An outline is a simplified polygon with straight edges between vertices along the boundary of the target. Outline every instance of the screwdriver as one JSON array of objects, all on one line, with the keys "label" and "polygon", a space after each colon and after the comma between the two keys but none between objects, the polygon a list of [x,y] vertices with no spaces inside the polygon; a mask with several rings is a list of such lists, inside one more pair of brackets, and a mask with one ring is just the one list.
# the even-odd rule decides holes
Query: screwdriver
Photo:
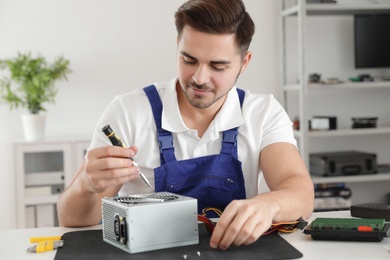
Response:
[{"label": "screwdriver", "polygon": [[[127,148],[126,147],[122,141],[114,132],[110,126],[111,125],[105,125],[102,129],[102,130],[109,139],[114,146],[121,146],[125,148]],[[147,185],[151,188],[153,188],[152,187],[149,181],[146,177],[142,172],[140,172],[140,176]],[[134,160],[134,159],[130,157],[129,160],[130,158],[133,162],[133,165],[135,166],[139,166],[138,165]]]}]

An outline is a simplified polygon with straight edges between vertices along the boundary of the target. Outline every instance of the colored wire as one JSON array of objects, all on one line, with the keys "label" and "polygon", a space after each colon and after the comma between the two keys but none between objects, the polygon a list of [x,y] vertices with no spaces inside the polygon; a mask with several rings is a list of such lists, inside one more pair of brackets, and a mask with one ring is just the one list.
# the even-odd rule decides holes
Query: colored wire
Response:
[{"label": "colored wire", "polygon": [[207,212],[211,211],[215,212],[218,216],[219,218],[222,214],[222,211],[217,208],[209,207],[207,208],[202,209],[202,214],[199,214],[198,217],[198,221],[200,221],[204,223],[208,232],[211,234],[214,230],[214,228],[216,224],[217,223],[213,221],[208,218],[206,214]]},{"label": "colored wire", "polygon": [[204,208],[202,211],[202,215],[205,216],[207,215],[205,214],[209,211],[212,211],[216,213],[219,217],[222,215],[222,211],[217,208],[209,207],[208,208]]},{"label": "colored wire", "polygon": [[271,226],[263,235],[267,235],[276,231],[286,233],[291,233],[297,230],[298,229],[303,229],[307,224],[308,223],[301,218],[299,218],[299,219],[295,221],[277,222],[272,223]]},{"label": "colored wire", "polygon": [[[297,230],[298,229],[302,229],[307,226],[307,222],[305,221],[301,218],[297,219],[299,220],[293,221],[273,222],[270,228],[262,235],[267,235],[272,233],[276,231],[286,233],[291,233]],[[213,232],[216,224],[217,223],[209,219],[206,215],[207,211],[212,211],[216,213],[219,217],[222,215],[222,211],[216,208],[205,208],[202,210],[202,214],[198,214],[198,221],[200,221],[204,223],[208,232],[211,233]]]},{"label": "colored wire", "polygon": [[216,224],[216,223],[211,220],[208,218],[202,215],[198,215],[198,221],[200,221],[204,223],[208,232],[211,234],[214,230],[214,228]]}]

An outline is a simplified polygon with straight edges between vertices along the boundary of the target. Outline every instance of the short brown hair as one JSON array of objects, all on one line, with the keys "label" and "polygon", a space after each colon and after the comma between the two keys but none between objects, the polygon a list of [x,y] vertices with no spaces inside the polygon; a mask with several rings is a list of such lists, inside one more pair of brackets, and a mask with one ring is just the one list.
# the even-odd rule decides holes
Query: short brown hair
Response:
[{"label": "short brown hair", "polygon": [[207,33],[216,34],[234,34],[237,46],[242,56],[245,54],[249,47],[255,30],[255,26],[253,21],[250,16],[246,11],[244,3],[240,0],[189,0],[179,7],[179,8],[175,14],[175,23],[179,39],[185,25],[188,25],[196,30]]}]

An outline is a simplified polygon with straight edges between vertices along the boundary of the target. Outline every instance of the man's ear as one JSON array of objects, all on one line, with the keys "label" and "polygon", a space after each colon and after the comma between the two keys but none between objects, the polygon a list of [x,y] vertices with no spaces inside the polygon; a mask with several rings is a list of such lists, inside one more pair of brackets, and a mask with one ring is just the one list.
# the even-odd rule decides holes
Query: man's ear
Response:
[{"label": "man's ear", "polygon": [[180,35],[177,35],[176,39],[176,43],[178,47],[180,40]]},{"label": "man's ear", "polygon": [[242,61],[242,64],[240,74],[244,72],[248,65],[252,57],[252,53],[249,51],[247,51]]}]

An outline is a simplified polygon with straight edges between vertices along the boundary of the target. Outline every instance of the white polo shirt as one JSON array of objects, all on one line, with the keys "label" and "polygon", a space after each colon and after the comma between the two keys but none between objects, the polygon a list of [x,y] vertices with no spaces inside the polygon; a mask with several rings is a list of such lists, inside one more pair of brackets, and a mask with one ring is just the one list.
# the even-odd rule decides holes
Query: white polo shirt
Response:
[{"label": "white polo shirt", "polygon": [[[224,104],[202,137],[199,138],[196,130],[190,129],[183,122],[178,105],[176,87],[177,77],[166,83],[155,83],[163,104],[162,121],[162,129],[172,132],[176,159],[182,160],[220,153],[222,137],[222,131],[238,126],[238,159],[242,162],[244,175],[247,199],[267,190],[260,190],[260,185],[263,180],[263,176],[259,162],[259,156],[262,149],[270,144],[278,142],[287,142],[296,146],[296,141],[293,136],[292,123],[284,109],[271,94],[253,94],[246,90],[243,106],[241,110],[236,86],[229,92]],[[148,99],[142,88],[129,93],[118,96],[107,106],[96,126],[90,149],[111,144],[108,139],[102,131],[103,126],[110,124],[113,130],[122,140],[126,146],[137,146],[139,150],[134,159],[154,187],[154,174],[153,169],[160,166],[160,155],[156,132],[156,128],[150,104]],[[124,184],[121,189],[119,195],[135,194],[153,192],[141,179],[141,178]]]}]

